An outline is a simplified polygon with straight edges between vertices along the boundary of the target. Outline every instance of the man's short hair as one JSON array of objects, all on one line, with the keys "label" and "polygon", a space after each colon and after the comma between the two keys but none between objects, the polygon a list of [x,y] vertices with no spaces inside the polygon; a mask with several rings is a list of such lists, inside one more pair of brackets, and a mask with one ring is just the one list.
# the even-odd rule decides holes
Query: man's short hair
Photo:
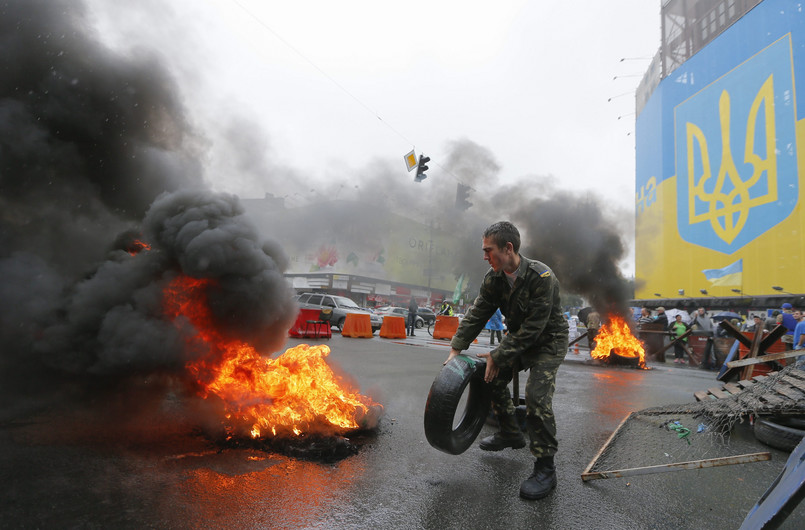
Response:
[{"label": "man's short hair", "polygon": [[505,248],[506,244],[511,241],[514,253],[519,252],[520,244],[520,234],[517,228],[511,223],[507,221],[500,221],[493,224],[486,229],[483,234],[483,238],[490,238],[500,249]]}]

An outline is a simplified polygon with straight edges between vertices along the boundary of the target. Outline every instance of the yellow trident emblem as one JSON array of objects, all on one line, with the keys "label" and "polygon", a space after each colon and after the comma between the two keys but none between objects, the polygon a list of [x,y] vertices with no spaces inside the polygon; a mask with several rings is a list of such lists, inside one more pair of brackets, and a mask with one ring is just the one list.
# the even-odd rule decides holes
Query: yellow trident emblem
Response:
[{"label": "yellow trident emblem", "polygon": [[[759,90],[751,106],[747,121],[744,162],[752,165],[753,172],[749,180],[743,180],[734,162],[730,142],[730,97],[727,89],[721,93],[719,101],[719,113],[722,147],[722,158],[712,193],[705,192],[705,186],[712,177],[707,141],[701,129],[689,121],[686,125],[687,141],[688,196],[689,224],[693,224],[708,221],[718,237],[729,244],[738,236],[745,225],[751,208],[776,201],[778,197],[777,184],[777,158],[775,150],[775,119],[773,89],[773,75],[770,75]],[[755,153],[755,131],[761,105],[763,105],[765,128],[765,159]],[[695,173],[694,140],[698,145],[701,154],[702,172],[697,180]],[[759,183],[765,171],[766,194],[750,197],[750,190]],[[697,212],[697,198],[700,210],[706,208],[702,213]],[[761,183],[759,191],[764,191]]]}]

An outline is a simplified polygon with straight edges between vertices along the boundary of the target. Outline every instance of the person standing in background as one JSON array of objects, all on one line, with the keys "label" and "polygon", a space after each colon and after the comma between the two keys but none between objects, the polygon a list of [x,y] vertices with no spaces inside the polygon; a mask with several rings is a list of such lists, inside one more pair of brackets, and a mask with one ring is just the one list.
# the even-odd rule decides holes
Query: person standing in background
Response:
[{"label": "person standing in background", "polygon": [[408,336],[415,336],[414,332],[415,330],[416,319],[418,310],[418,305],[413,295],[410,299],[408,309]]},{"label": "person standing in background", "polygon": [[486,325],[486,329],[490,329],[490,345],[494,345],[495,337],[497,334],[498,343],[502,342],[503,317],[499,307],[489,320]]},{"label": "person standing in background", "polygon": [[[674,338],[679,339],[688,330],[688,326],[682,320],[682,314],[677,314],[675,318],[675,322],[668,327],[671,331]],[[687,338],[677,340],[674,344],[674,348],[675,356],[674,363],[685,364],[684,354],[686,350],[685,345]]]}]

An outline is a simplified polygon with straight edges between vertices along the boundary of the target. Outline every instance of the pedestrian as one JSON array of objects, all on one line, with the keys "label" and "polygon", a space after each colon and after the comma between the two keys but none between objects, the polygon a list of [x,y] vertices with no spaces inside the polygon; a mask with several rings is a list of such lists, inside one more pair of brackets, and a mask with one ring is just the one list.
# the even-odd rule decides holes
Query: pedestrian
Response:
[{"label": "pedestrian", "polygon": [[787,328],[786,334],[781,337],[781,341],[785,344],[787,350],[791,350],[794,349],[794,342],[793,338],[794,332],[797,322],[793,315],[793,306],[789,303],[784,303],[782,306],[781,323]]},{"label": "pedestrian", "polygon": [[[794,313],[795,317],[799,312],[799,320],[795,328],[793,338],[793,348],[796,350],[800,350],[805,349],[805,319],[800,311]],[[801,361],[805,360],[805,355],[801,355],[797,357],[797,361]]]},{"label": "pedestrian", "polygon": [[408,324],[407,322],[408,334],[410,336],[415,336],[415,329],[416,319],[418,311],[418,305],[414,297],[411,296],[408,307]]},{"label": "pedestrian", "polygon": [[600,315],[597,311],[593,311],[588,314],[587,319],[586,325],[587,333],[587,339],[590,351],[594,350],[596,346],[596,342],[595,339],[601,326],[601,320]]},{"label": "pedestrian", "polygon": [[535,459],[532,473],[520,486],[520,496],[533,501],[547,496],[557,484],[554,456],[558,449],[555,418],[552,406],[557,371],[566,354],[568,346],[568,325],[561,308],[559,283],[551,269],[541,262],[520,255],[520,233],[511,222],[496,222],[484,231],[482,248],[485,259],[491,268],[485,275],[473,306],[461,322],[451,342],[451,350],[445,364],[468,348],[497,308],[505,316],[509,332],[498,346],[490,352],[478,355],[486,359],[485,380],[490,386],[492,406],[499,422],[499,432],[480,441],[480,449],[488,451],[499,451],[509,447],[517,449],[526,445],[516,417],[514,403],[507,385],[522,370],[530,370],[525,389],[526,401],[526,428],[530,441],[529,448]]},{"label": "pedestrian", "polygon": [[778,317],[781,312],[775,309],[767,319],[766,317],[765,326],[766,331],[772,331],[778,324]]},{"label": "pedestrian", "polygon": [[498,343],[502,342],[503,317],[499,307],[488,321],[485,328],[490,331],[490,345],[494,345],[495,336],[497,335]]},{"label": "pedestrian", "polygon": [[642,327],[644,324],[648,324],[653,322],[654,320],[651,315],[651,312],[645,307],[641,307],[641,314],[638,320],[638,327]]},{"label": "pedestrian", "polygon": [[706,341],[701,366],[704,369],[709,369],[716,368],[716,360],[714,352],[714,334],[713,323],[707,314],[705,307],[699,307],[692,315],[691,327],[697,335],[706,337]]},{"label": "pedestrian", "polygon": [[744,331],[750,332],[754,333],[757,329],[761,329],[765,328],[765,321],[761,314],[756,314],[752,316],[751,321],[747,320]]},{"label": "pedestrian", "polygon": [[579,333],[576,319],[573,317],[568,315],[564,317],[567,319],[568,327],[568,332],[569,340],[575,340],[578,336]]},{"label": "pedestrian", "polygon": [[685,364],[684,354],[686,350],[685,345],[687,341],[687,337],[680,339],[688,330],[687,324],[682,321],[682,314],[677,314],[673,323],[669,327],[670,330],[674,339],[676,339],[674,343],[674,352],[675,354],[674,363]]},{"label": "pedestrian", "polygon": [[657,315],[654,320],[655,323],[661,325],[662,329],[666,329],[669,325],[668,317],[665,313],[665,308],[661,306],[657,308]]}]

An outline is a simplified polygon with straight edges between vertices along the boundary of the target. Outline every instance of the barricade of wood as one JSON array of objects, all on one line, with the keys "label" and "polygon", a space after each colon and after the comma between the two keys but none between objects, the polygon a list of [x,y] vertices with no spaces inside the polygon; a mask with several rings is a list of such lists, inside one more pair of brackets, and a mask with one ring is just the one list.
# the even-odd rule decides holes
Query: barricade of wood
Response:
[{"label": "barricade of wood", "polygon": [[[801,410],[805,409],[805,371],[790,368],[781,375],[777,372],[771,372],[766,375],[759,375],[699,391],[693,393],[697,401],[705,401],[735,399],[742,400],[741,394],[749,391],[773,377],[778,380],[773,384],[768,384],[758,387],[762,392],[755,391],[756,396],[752,396],[754,404],[750,411],[760,414],[765,412],[769,413],[777,411]],[[735,361],[740,364],[745,361]]]}]

